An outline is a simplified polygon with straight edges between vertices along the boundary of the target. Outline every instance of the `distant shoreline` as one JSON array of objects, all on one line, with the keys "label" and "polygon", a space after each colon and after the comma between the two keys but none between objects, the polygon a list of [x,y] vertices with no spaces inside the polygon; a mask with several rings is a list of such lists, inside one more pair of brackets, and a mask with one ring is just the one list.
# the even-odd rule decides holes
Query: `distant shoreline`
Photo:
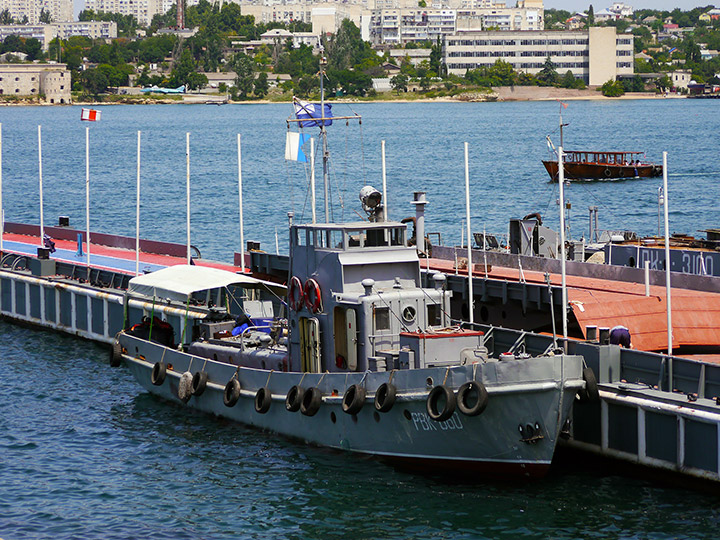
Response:
[{"label": "distant shoreline", "polygon": [[[328,103],[463,103],[486,102],[543,101],[584,101],[645,100],[658,100],[687,98],[683,95],[673,94],[668,95],[651,92],[627,93],[619,97],[605,97],[598,90],[591,89],[577,90],[549,87],[517,86],[515,87],[494,87],[492,92],[484,95],[478,92],[470,92],[456,96],[422,97],[407,99],[400,97],[396,99],[370,98],[352,99],[331,99]],[[219,105],[258,105],[288,103],[283,101],[261,100],[215,102],[209,94],[207,100],[202,100],[203,94],[187,94],[185,99],[142,99],[123,101],[75,101],[69,104],[51,104],[32,102],[0,102],[0,106],[89,106],[132,105],[200,105],[204,104]]]}]

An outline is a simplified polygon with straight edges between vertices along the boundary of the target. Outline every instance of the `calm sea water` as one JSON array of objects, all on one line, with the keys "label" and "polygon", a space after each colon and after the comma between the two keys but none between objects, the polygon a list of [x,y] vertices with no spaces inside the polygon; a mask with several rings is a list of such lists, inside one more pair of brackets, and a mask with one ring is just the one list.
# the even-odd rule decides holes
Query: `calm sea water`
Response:
[{"label": "calm sea water", "polygon": [[[720,524],[720,498],[621,475],[607,467],[560,466],[544,481],[527,485],[449,481],[439,477],[410,475],[374,461],[312,448],[174,406],[144,393],[125,369],[110,369],[104,347],[51,333],[0,324],[0,539],[126,538],[368,538],[474,539],[479,538],[713,538]],[[185,131],[191,131],[192,239],[207,256],[227,260],[238,247],[236,133],[242,133],[246,239],[259,239],[267,250],[274,250],[276,228],[283,251],[287,210],[307,217],[303,166],[283,161],[286,105],[190,106],[104,107],[102,122],[91,125],[93,230],[134,235],[136,132],[142,130],[143,237],[181,241],[185,240]],[[555,187],[549,184],[539,160],[546,155],[544,138],[557,124],[557,103],[502,103],[494,104],[370,104],[353,106],[363,117],[363,127],[332,126],[333,192],[343,194],[344,209],[336,205],[336,218],[354,219],[358,188],[368,182],[380,187],[379,140],[386,138],[391,217],[409,216],[412,190],[426,190],[430,199],[428,229],[442,232],[445,243],[458,243],[464,202],[463,141],[470,142],[473,228],[506,231],[508,219],[539,210],[556,224]],[[573,102],[565,112],[569,148],[640,149],[659,159],[662,149],[670,153],[671,228],[685,233],[720,224],[716,103],[690,100],[664,101]],[[43,125],[44,198],[47,223],[64,213],[81,229],[84,222],[84,131],[78,108],[0,108],[3,131],[3,196],[7,220],[38,222],[37,124]],[[586,228],[588,204],[599,205],[602,226],[654,233],[657,227],[657,179],[571,185],[572,229],[579,236]],[[349,114],[349,108],[336,106],[336,114]]]}]

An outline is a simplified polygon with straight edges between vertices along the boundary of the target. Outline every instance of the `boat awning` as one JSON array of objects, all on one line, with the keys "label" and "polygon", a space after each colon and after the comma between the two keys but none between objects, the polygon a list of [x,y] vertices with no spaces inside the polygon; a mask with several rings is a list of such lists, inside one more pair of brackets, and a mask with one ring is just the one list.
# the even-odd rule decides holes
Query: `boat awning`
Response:
[{"label": "boat awning", "polygon": [[149,297],[156,297],[184,302],[191,293],[207,290],[226,287],[233,284],[256,287],[266,284],[263,281],[247,276],[214,268],[191,265],[175,265],[157,271],[132,278],[129,282],[128,292],[143,295]]}]

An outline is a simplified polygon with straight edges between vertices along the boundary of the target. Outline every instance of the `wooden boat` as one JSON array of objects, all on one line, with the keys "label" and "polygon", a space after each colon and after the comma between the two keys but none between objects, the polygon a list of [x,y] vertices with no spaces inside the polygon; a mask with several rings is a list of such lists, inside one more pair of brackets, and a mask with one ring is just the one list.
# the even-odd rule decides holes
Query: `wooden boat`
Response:
[{"label": "wooden boat", "polygon": [[[564,151],[564,177],[569,180],[586,179],[610,179],[660,177],[663,171],[662,165],[648,162],[643,152],[607,152],[585,151]],[[544,160],[543,163],[553,182],[558,180],[558,160]]]}]

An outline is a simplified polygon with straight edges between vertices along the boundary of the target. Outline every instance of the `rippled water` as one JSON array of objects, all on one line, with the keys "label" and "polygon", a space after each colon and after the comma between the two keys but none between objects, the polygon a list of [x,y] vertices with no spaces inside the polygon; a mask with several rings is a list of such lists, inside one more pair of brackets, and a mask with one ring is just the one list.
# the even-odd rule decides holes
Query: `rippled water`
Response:
[{"label": "rippled water", "polygon": [[[125,369],[110,369],[104,347],[52,333],[0,324],[0,539],[238,538],[375,538],[465,539],[488,538],[620,538],[627,539],[713,538],[720,524],[718,497],[622,476],[605,465],[582,467],[560,463],[545,480],[527,485],[452,480],[434,475],[411,475],[375,461],[324,451],[186,410],[148,395]],[[247,239],[259,239],[272,250],[277,227],[282,250],[287,210],[305,215],[302,166],[283,162],[285,105],[195,106],[104,107],[102,122],[92,125],[93,229],[134,235],[135,131],[143,130],[143,237],[184,241],[184,132],[192,131],[193,240],[206,254],[226,261],[238,247],[236,133],[242,133]],[[540,161],[545,155],[544,137],[557,123],[557,103],[505,103],[497,104],[364,104],[353,107],[365,117],[362,130],[333,125],[334,189],[344,192],[344,218],[353,218],[357,188],[366,181],[379,186],[379,139],[386,138],[391,216],[410,215],[411,190],[426,190],[430,201],[428,230],[441,230],[446,243],[457,242],[464,202],[463,141],[469,141],[475,229],[507,230],[507,219],[534,211],[555,212],[553,186],[548,183]],[[664,148],[670,152],[672,229],[690,232],[720,223],[716,129],[718,116],[713,101],[573,102],[565,113],[569,148],[646,150],[656,159]],[[3,128],[3,194],[7,220],[37,222],[37,123],[43,123],[43,158],[47,223],[66,213],[77,227],[84,223],[84,132],[77,108],[1,108]],[[656,191],[659,179],[572,185],[573,230],[585,231],[587,204],[599,204],[604,225],[653,233],[657,225]],[[351,112],[337,105],[336,114]]]},{"label": "rippled water", "polygon": [[[277,230],[281,253],[286,251],[287,211],[294,211],[297,220],[308,221],[310,214],[305,187],[308,174],[301,164],[284,161],[285,120],[291,112],[288,104],[267,105],[185,106],[102,106],[102,121],[91,124],[92,229],[134,236],[137,130],[142,132],[141,170],[142,200],[141,236],[185,242],[185,132],[191,132],[192,239],[205,256],[231,261],[233,251],[239,251],[237,147],[236,135],[242,135],[245,230],[246,240],[261,240],[263,249],[274,251]],[[509,219],[540,211],[551,226],[558,227],[556,186],[550,183],[540,160],[547,157],[546,134],[559,144],[557,102],[359,104],[334,106],[335,115],[362,114],[363,124],[337,122],[329,128],[332,162],[331,189],[334,194],[333,216],[339,220],[357,219],[359,188],[368,183],[381,187],[380,140],[386,139],[388,197],[391,217],[398,219],[413,214],[412,191],[427,190],[428,208],[427,230],[441,232],[444,244],[458,244],[465,211],[463,142],[470,143],[471,210],[474,230],[507,232]],[[573,101],[564,112],[566,148],[571,149],[647,151],[649,158],[660,162],[662,150],[669,151],[671,230],[689,233],[720,224],[719,188],[720,174],[717,140],[718,103],[712,100],[657,100],[607,102]],[[78,107],[6,107],[0,110],[3,127],[3,195],[7,221],[39,222],[37,124],[42,124],[45,223],[56,223],[58,215],[69,215],[74,226],[85,228],[85,134]],[[629,229],[645,234],[657,233],[657,191],[662,179],[573,184],[566,192],[573,206],[570,222],[572,236],[587,234],[588,205],[600,207],[600,228]],[[318,185],[318,211],[322,215],[322,189]]]},{"label": "rippled water", "polygon": [[207,538],[211,539],[404,538],[410,539],[545,538],[570,539],[595,538],[711,538],[720,524],[719,498],[614,475],[612,470],[559,466],[542,482],[527,484],[486,483],[404,473],[377,461],[313,448],[168,404],[142,391],[127,370],[109,368],[104,347],[58,335],[0,323],[0,374],[4,396],[0,404],[0,538],[9,539],[64,538]]}]

